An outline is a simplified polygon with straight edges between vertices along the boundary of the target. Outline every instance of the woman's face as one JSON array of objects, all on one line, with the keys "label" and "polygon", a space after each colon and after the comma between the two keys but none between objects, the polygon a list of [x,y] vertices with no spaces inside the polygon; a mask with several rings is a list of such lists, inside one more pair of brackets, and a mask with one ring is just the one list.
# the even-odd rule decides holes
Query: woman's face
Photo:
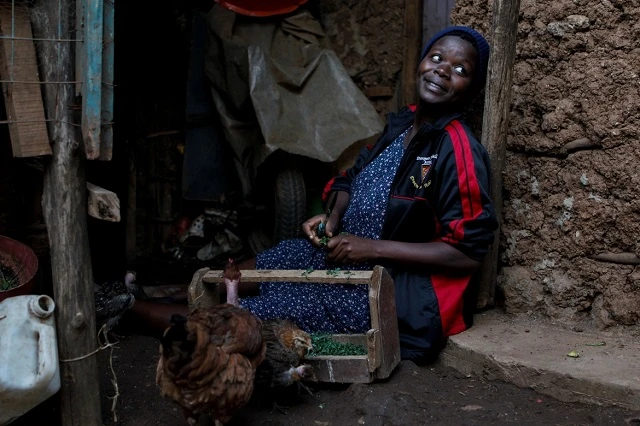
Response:
[{"label": "woman's face", "polygon": [[467,100],[478,58],[477,52],[471,43],[456,36],[452,35],[439,38],[419,65],[417,86],[419,96],[422,102],[444,106],[454,105]]}]

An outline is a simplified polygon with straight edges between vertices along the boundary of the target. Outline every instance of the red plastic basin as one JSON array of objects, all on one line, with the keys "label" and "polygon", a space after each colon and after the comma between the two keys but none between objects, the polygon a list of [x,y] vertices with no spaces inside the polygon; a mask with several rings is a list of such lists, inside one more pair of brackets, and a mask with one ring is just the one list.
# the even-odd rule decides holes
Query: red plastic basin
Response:
[{"label": "red plastic basin", "polygon": [[272,0],[268,1],[252,0],[216,0],[221,6],[240,14],[249,16],[262,17],[289,13],[293,11],[308,0]]},{"label": "red plastic basin", "polygon": [[0,302],[10,297],[21,295],[31,294],[34,282],[35,276],[38,270],[38,258],[30,247],[20,242],[4,236],[0,236],[0,262],[4,266],[9,268],[15,273],[17,273],[19,285],[8,291],[0,291]]}]

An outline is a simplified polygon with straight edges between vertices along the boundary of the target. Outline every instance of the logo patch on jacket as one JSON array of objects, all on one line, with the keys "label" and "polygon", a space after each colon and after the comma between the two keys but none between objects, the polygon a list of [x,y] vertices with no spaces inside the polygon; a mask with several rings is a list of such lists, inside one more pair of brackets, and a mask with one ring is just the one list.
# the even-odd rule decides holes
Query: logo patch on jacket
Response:
[{"label": "logo patch on jacket", "polygon": [[433,161],[437,159],[438,153],[428,157],[417,156],[416,161],[422,162],[420,170],[420,184],[417,183],[415,178],[412,175],[411,180],[413,184],[417,189],[421,189],[427,187],[429,184],[425,185],[425,181],[431,168]]},{"label": "logo patch on jacket", "polygon": [[427,163],[429,164],[422,164],[421,169],[421,183],[424,183],[426,177],[431,167],[431,163]]}]

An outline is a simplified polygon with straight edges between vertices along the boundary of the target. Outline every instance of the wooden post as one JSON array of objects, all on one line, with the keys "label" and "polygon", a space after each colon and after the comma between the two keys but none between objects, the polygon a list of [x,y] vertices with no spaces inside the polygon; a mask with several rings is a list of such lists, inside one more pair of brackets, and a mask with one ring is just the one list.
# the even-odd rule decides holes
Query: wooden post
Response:
[{"label": "wooden post", "polygon": [[[78,128],[79,117],[73,115],[75,84],[72,42],[39,42],[38,53],[43,72],[43,80],[54,81],[68,81],[72,83],[46,85],[44,96],[49,119],[49,133],[53,149],[51,161],[45,166],[43,208],[50,244],[53,289],[56,306],[56,316],[59,356],[61,360],[77,360],[60,363],[62,384],[60,397],[62,426],[86,426],[101,425],[100,392],[96,356],[91,354],[97,347],[92,269],[89,248],[87,225],[87,192],[84,169],[85,160]],[[47,39],[72,39],[75,22],[68,22],[75,9],[75,2],[71,0],[37,0],[32,10],[32,20],[35,37]]]},{"label": "wooden post", "polygon": [[401,81],[402,87],[401,105],[405,105],[415,103],[417,99],[416,86],[416,74],[419,63],[422,45],[423,0],[405,0],[404,30],[404,53],[402,77]]},{"label": "wooden post", "polygon": [[[502,223],[502,174],[505,164],[506,148],[512,79],[516,48],[518,19],[520,0],[494,0],[490,58],[484,106],[484,113],[481,139],[490,156],[492,168],[492,182],[491,189],[498,222]],[[495,288],[499,257],[500,226],[495,234],[493,245],[484,261],[478,294],[478,309],[494,304]]]}]

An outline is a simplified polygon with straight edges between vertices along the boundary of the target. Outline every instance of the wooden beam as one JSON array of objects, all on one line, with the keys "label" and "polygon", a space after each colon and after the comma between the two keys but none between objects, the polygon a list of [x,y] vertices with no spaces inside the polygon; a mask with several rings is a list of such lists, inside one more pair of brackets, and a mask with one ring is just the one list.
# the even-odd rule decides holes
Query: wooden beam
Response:
[{"label": "wooden beam", "polygon": [[93,217],[102,220],[113,222],[118,222],[121,220],[120,207],[120,202],[118,196],[113,192],[93,184],[87,182],[87,192],[88,214]]},{"label": "wooden beam", "polygon": [[[329,270],[317,270],[313,271],[299,270],[242,270],[242,281],[245,282],[306,282],[336,284],[369,284],[374,271],[342,271],[336,272]],[[224,281],[223,270],[214,270],[208,272],[202,277],[202,281],[209,283],[219,283]]]},{"label": "wooden beam", "polygon": [[401,105],[405,105],[417,102],[416,83],[416,75],[422,47],[423,0],[405,0],[404,30],[404,54],[402,76],[401,82],[402,86],[401,93]]},{"label": "wooden beam", "polygon": [[[492,184],[491,189],[497,218],[500,224],[502,220],[502,187],[503,183],[502,174],[505,164],[508,123],[511,101],[512,76],[515,60],[518,18],[520,5],[520,0],[494,0],[490,56],[484,106],[484,113],[481,139],[489,154],[492,167]],[[499,260],[499,246],[501,227],[495,233],[493,245],[484,261],[479,287],[477,305],[479,309],[494,304],[495,287]]]},{"label": "wooden beam", "polygon": [[86,159],[97,159],[100,155],[101,130],[102,86],[103,30],[104,0],[85,0],[84,5],[84,25],[83,58],[82,119],[82,133],[85,149]]},{"label": "wooden beam", "polygon": [[0,74],[4,82],[2,83],[13,155],[15,157],[31,157],[51,154],[51,150],[42,98],[36,53],[34,45],[28,6],[26,2],[16,2],[13,7],[13,16],[11,3],[3,4],[0,8],[0,32],[4,38],[0,39]]},{"label": "wooden beam", "polygon": [[108,161],[112,159],[113,143],[114,90],[114,49],[115,51],[114,38],[115,29],[114,22],[115,15],[114,4],[114,0],[104,2],[103,10],[104,14],[103,31],[103,49],[102,72],[102,107],[101,114],[100,153],[99,160]]},{"label": "wooden beam", "polygon": [[[46,109],[50,118],[49,131],[53,145],[52,160],[45,165],[44,179],[43,208],[50,245],[53,291],[56,304],[56,321],[59,356],[61,360],[73,360],[60,363],[61,372],[60,413],[62,426],[94,426],[102,425],[99,378],[95,353],[97,346],[92,267],[89,249],[87,225],[87,193],[85,175],[85,159],[82,153],[82,141],[77,128],[73,123],[79,122],[72,109],[75,102],[75,85],[65,84],[46,85],[44,95]],[[36,0],[32,10],[34,35],[39,38],[50,39],[72,39],[76,21],[69,22],[75,11],[75,2],[71,0]],[[43,79],[51,81],[74,81],[74,67],[71,43],[53,43],[45,42],[38,44],[39,61],[44,71]]]}]

